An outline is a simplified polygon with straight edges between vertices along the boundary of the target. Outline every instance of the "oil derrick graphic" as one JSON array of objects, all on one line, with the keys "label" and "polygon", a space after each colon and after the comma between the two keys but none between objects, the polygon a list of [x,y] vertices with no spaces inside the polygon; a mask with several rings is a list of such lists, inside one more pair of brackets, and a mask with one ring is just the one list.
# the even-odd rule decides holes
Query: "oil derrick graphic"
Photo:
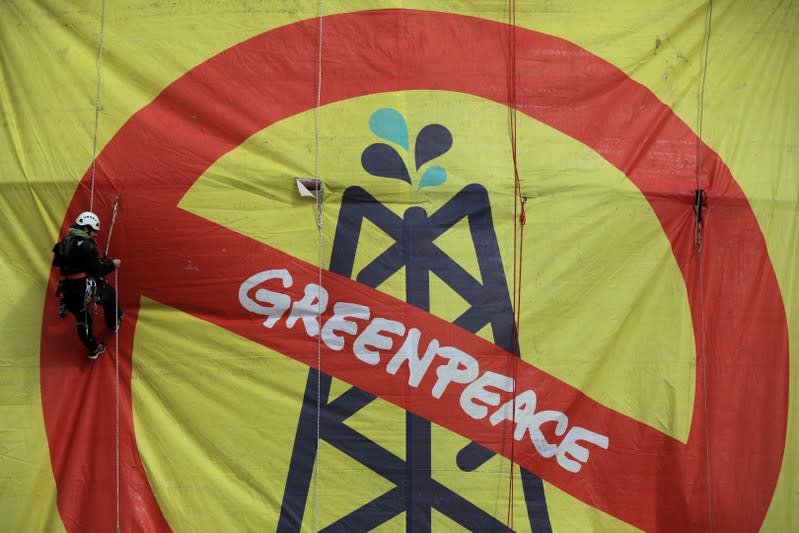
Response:
[{"label": "oil derrick graphic", "polygon": [[[362,187],[351,186],[344,192],[333,243],[329,270],[375,288],[404,268],[406,302],[426,311],[430,310],[430,273],[435,275],[467,302],[468,308],[452,323],[474,334],[490,324],[495,344],[514,353],[514,316],[493,223],[488,192],[481,184],[469,184],[462,189],[431,215],[419,206],[408,207],[400,217]],[[329,397],[332,377],[310,368],[277,529],[281,533],[300,531],[310,488],[314,462],[317,454],[317,419],[319,438],[391,482],[395,487],[326,527],[324,531],[368,531],[406,512],[406,531],[416,533],[431,532],[432,508],[469,530],[483,532],[508,530],[507,525],[457,493],[433,479],[431,467],[431,422],[411,413],[406,413],[406,454],[403,460],[345,424],[346,420],[377,398],[354,386],[330,402]],[[433,242],[463,219],[467,219],[481,279],[476,279]],[[412,182],[401,157],[387,144],[377,143],[369,146],[362,155],[362,165],[373,175]],[[541,479],[523,469],[522,480],[528,517],[534,533],[551,531]],[[415,150],[416,169],[448,150],[453,138],[445,127],[432,123],[418,133]],[[364,220],[371,222],[393,240],[393,244],[360,270],[354,273],[356,253]],[[407,133],[402,116],[394,110],[382,109],[372,115],[370,126],[375,133],[407,149]],[[472,442],[451,459],[464,471],[475,470],[494,454]],[[421,178],[419,187],[439,185],[447,178],[441,167],[430,167]]]}]

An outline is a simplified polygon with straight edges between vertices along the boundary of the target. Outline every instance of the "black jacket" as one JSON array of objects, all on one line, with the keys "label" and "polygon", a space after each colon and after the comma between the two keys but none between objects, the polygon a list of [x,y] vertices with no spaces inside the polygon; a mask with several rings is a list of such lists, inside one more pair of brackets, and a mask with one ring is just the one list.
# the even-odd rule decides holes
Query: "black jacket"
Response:
[{"label": "black jacket", "polygon": [[88,236],[83,230],[72,227],[68,235],[53,247],[53,265],[59,267],[61,276],[67,276],[85,272],[90,277],[101,278],[114,270],[115,266],[110,259],[100,259],[98,250],[95,241]]}]

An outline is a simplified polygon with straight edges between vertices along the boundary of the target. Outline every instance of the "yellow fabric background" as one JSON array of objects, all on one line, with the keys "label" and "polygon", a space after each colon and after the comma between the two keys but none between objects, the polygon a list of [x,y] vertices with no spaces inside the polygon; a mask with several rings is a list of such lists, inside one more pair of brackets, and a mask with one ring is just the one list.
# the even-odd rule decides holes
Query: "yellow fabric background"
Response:
[{"label": "yellow fabric background", "polygon": [[[38,363],[42,313],[56,312],[42,307],[52,244],[78,181],[92,162],[98,75],[101,110],[96,140],[98,152],[130,116],[191,67],[247,38],[283,24],[317,15],[317,2],[199,1],[109,1],[105,6],[102,62],[96,67],[102,3],[12,0],[0,3],[0,239],[0,282],[4,304],[0,318],[0,529],[10,531],[62,531],[41,412]],[[684,440],[693,399],[693,340],[679,274],[655,219],[633,186],[592,152],[534,122],[520,119],[519,144],[544,142],[549,160],[520,156],[525,191],[554,192],[565,177],[583,193],[564,197],[559,205],[535,206],[543,217],[526,228],[525,288],[542,301],[550,290],[563,299],[592,303],[567,320],[592,326],[577,333],[556,331],[561,310],[525,303],[521,345],[536,346],[527,359],[611,407]],[[785,302],[791,341],[799,337],[799,244],[799,112],[796,95],[799,88],[799,4],[788,2],[713,2],[706,79],[702,75],[708,5],[704,2],[616,2],[606,5],[572,0],[517,2],[517,24],[568,39],[614,64],[646,86],[698,132],[702,100],[701,138],[720,154],[747,195],[762,227]],[[140,448],[159,502],[175,531],[218,530],[231,522],[255,529],[273,529],[274,516],[263,516],[262,504],[279,505],[283,491],[260,493],[259,488],[282,487],[286,466],[273,451],[291,446],[305,368],[168,309],[151,300],[144,300],[134,351],[134,412]],[[413,117],[436,118],[476,144],[449,155],[450,181],[438,192],[423,195],[430,212],[458,187],[458,175],[491,185],[511,175],[505,112],[501,107],[464,96],[421,92],[370,97],[323,108],[320,168],[336,184],[328,200],[332,207],[345,186],[365,177],[350,175],[362,145],[349,145],[344,133],[362,127],[374,108],[392,106]],[[270,213],[257,220],[243,220],[235,210],[260,208],[255,199],[269,193],[280,206],[292,192],[287,188],[249,194],[245,186],[224,179],[242,168],[288,176],[313,174],[313,113],[307,113],[263,131],[210,168],[180,206],[316,263],[316,239],[297,239],[297,231],[270,231]],[[384,481],[323,446],[319,525],[324,526],[337,512],[381,491]],[[591,211],[612,228],[624,229],[621,219],[607,219],[610,200],[654,252],[630,265],[628,253],[639,245],[620,233],[600,262],[567,246],[578,229],[557,220]],[[762,531],[779,532],[799,529],[799,460],[796,394],[792,394],[783,472]],[[547,495],[554,531],[621,531],[632,529],[548,486]],[[504,2],[338,2],[325,0],[325,14],[388,7],[440,10],[503,21],[508,17]],[[456,472],[442,473],[449,485],[471,494],[500,519],[505,513],[507,463],[495,458],[489,466],[498,476],[495,486],[473,487]],[[242,441],[218,441],[220,434],[195,408],[232,410],[242,401],[241,424],[227,428],[246,443],[272,438],[269,449],[232,454]],[[661,358],[640,359],[640,341],[612,336],[630,305],[646,316],[677,316],[671,324],[641,323],[641,334]],[[275,373],[284,377],[260,384],[275,390],[275,411],[260,409],[247,399],[247,376]],[[400,420],[396,408],[383,403],[351,422],[370,435],[392,417]],[[591,287],[576,284],[586,271],[604,281],[620,268],[633,275],[624,291],[633,301],[620,300],[618,287],[607,284]],[[192,384],[203,377],[204,362],[224,370],[217,398],[199,397]],[[216,480],[222,493],[236,496],[229,508],[208,508],[208,480]],[[512,228],[507,217],[497,227],[507,270]],[[443,449],[460,448],[461,438],[436,428],[434,437]],[[374,438],[402,455],[403,444],[389,433]],[[601,185],[586,189],[580,181],[587,170],[602,175]],[[156,345],[192,356],[161,361]],[[434,515],[434,531],[459,530],[447,518]],[[797,387],[796,342],[791,342],[791,391]],[[544,241],[561,255],[553,264],[538,250]],[[297,220],[313,224],[309,206],[297,205]],[[609,232],[597,230],[587,251],[601,247]],[[514,523],[522,532],[524,520],[518,489]],[[450,319],[455,309],[434,303],[432,311]],[[609,352],[623,356],[601,361],[602,372],[594,371],[597,357]],[[657,398],[655,414],[641,407],[650,394]],[[380,530],[404,530],[404,521],[395,519]],[[402,280],[391,280],[386,290],[401,295]],[[409,201],[388,186],[384,193],[399,203]],[[489,121],[492,128],[482,131],[468,117]],[[327,228],[333,228],[336,212],[325,211]],[[350,492],[345,500],[337,498],[336,483]],[[234,349],[260,357],[231,358]],[[460,243],[448,243],[448,250],[457,255]],[[313,512],[307,510],[305,525],[311,529]],[[676,365],[658,362],[676,354]],[[572,283],[552,286],[565,275]],[[379,233],[374,233],[374,249],[380,249]],[[189,435],[170,416],[194,431]],[[504,199],[492,197],[495,211]]]}]

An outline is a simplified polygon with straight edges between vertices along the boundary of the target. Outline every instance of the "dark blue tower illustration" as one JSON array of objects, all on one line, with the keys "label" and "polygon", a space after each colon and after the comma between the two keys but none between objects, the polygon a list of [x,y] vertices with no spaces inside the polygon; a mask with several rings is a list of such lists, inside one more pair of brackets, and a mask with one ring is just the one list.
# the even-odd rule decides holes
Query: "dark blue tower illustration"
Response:
[{"label": "dark blue tower illustration", "polygon": [[[329,270],[376,289],[401,268],[405,273],[406,302],[426,311],[430,310],[429,278],[432,272],[468,303],[468,308],[452,323],[474,333],[490,324],[495,344],[515,354],[515,327],[513,311],[493,222],[488,192],[480,184],[469,184],[462,189],[431,215],[419,206],[410,207],[399,217],[363,188],[353,185],[344,192],[333,243]],[[433,508],[467,529],[482,532],[508,532],[507,525],[434,479],[431,472],[431,422],[411,413],[406,414],[406,459],[402,459],[346,425],[344,421],[377,398],[353,386],[334,400],[329,400],[331,377],[312,368],[308,375],[277,531],[281,533],[300,531],[310,487],[317,446],[317,405],[321,406],[318,437],[391,482],[395,487],[326,527],[324,531],[368,531],[406,512],[406,531],[416,533],[430,532]],[[477,279],[434,244],[435,240],[463,219],[467,219],[481,279]],[[390,144],[374,143],[362,153],[362,165],[371,175],[412,182],[403,159]],[[528,516],[534,533],[551,532],[541,479],[523,469],[521,474]],[[448,150],[452,144],[452,135],[443,125],[431,124],[422,129],[417,136],[414,155],[416,170]],[[357,249],[364,220],[372,222],[395,242],[358,272],[353,272]],[[381,108],[371,116],[370,127],[376,134],[408,150],[408,137],[404,117],[394,110]],[[494,454],[474,442],[462,449],[453,460],[463,471],[473,471]],[[419,188],[439,185],[446,180],[446,172],[439,166],[429,166],[419,180]]]}]

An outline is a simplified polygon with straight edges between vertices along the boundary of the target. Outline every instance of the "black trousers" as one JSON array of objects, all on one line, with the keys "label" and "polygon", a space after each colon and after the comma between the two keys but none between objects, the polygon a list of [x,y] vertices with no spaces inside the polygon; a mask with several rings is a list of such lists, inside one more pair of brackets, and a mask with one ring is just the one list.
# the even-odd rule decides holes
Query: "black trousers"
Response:
[{"label": "black trousers", "polygon": [[[90,351],[97,348],[98,342],[94,335],[93,320],[94,306],[91,302],[87,305],[85,300],[86,296],[86,278],[74,280],[63,280],[60,284],[61,293],[67,310],[75,317],[77,334],[79,339]],[[114,331],[117,323],[122,317],[122,310],[116,306],[116,294],[114,288],[103,280],[96,280],[95,303],[102,308],[106,325],[110,331]]]}]

